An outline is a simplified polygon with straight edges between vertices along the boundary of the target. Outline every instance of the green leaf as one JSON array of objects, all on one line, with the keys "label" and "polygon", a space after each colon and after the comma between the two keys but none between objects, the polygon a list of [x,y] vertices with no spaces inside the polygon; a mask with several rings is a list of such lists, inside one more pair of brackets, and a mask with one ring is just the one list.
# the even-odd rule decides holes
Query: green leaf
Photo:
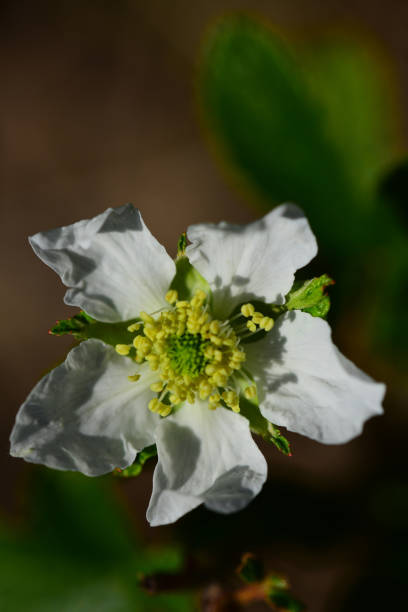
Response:
[{"label": "green leaf", "polygon": [[[398,129],[393,87],[389,84],[390,76],[386,71],[384,59],[368,40],[355,38],[348,31],[347,36],[331,33],[312,43],[300,45],[298,49],[301,66],[312,96],[322,107],[327,134],[344,162],[348,180],[359,197],[360,205],[368,203],[366,197],[373,194],[379,177],[395,158],[398,146]],[[375,203],[371,201],[370,208]]]},{"label": "green leaf", "polygon": [[264,570],[262,562],[254,555],[251,553],[245,553],[242,558],[240,566],[237,569],[237,573],[240,578],[245,582],[251,583],[255,582],[259,582],[263,579],[264,575]]},{"label": "green leaf", "polygon": [[285,305],[288,310],[301,310],[309,313],[313,316],[322,317],[326,316],[330,307],[330,298],[324,292],[324,288],[335,283],[328,275],[324,275],[305,281],[295,281],[294,285],[286,297],[286,301]]},{"label": "green leaf", "polygon": [[350,183],[345,159],[330,137],[325,112],[313,95],[302,71],[294,56],[275,33],[254,20],[240,16],[223,19],[211,32],[204,49],[199,86],[204,118],[215,137],[218,150],[231,167],[240,173],[238,180],[247,182],[261,196],[265,209],[284,201],[295,201],[305,208],[315,230],[331,248],[339,244],[347,233],[349,256],[354,248],[360,248],[360,226],[355,224],[359,220],[361,211],[355,200],[354,188]]},{"label": "green leaf", "polygon": [[263,437],[266,441],[274,444],[280,452],[288,456],[291,456],[291,449],[289,441],[281,434],[279,429],[262,416],[256,401],[247,399],[241,395],[240,398],[240,413],[249,420],[250,426],[252,432]]},{"label": "green leaf", "polygon": [[211,293],[207,282],[196,269],[192,266],[187,257],[180,254],[176,260],[176,274],[170,286],[170,288],[177,291],[180,300],[190,300],[198,289],[203,289],[207,294]]},{"label": "green leaf", "polygon": [[128,331],[127,327],[139,319],[132,319],[128,321],[116,323],[105,323],[97,321],[89,316],[85,312],[81,312],[66,320],[58,321],[57,324],[50,329],[50,334],[59,336],[69,334],[73,335],[78,340],[83,340],[93,338],[99,339],[113,346],[117,344],[128,344],[132,342],[135,334]]},{"label": "green leaf", "polygon": [[113,475],[117,477],[124,478],[139,476],[147,460],[156,456],[157,456],[157,449],[156,445],[152,445],[147,447],[137,455],[135,462],[130,466],[122,470],[117,468],[113,471]]}]

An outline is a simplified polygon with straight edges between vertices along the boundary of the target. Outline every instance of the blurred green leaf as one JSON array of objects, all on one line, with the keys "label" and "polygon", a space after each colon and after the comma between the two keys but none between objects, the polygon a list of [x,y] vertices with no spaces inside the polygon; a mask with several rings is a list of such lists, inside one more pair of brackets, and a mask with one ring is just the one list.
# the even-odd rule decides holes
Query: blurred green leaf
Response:
[{"label": "blurred green leaf", "polygon": [[214,30],[207,42],[201,68],[200,91],[205,118],[224,154],[265,199],[266,208],[283,201],[293,200],[305,208],[314,228],[331,247],[339,246],[343,251],[341,228],[346,229],[351,250],[359,249],[357,221],[360,217],[360,210],[356,203],[343,156],[330,139],[326,117],[320,105],[312,96],[305,78],[295,60],[281,41],[272,31],[245,17],[224,19]]},{"label": "blurred green leaf", "polygon": [[378,179],[396,155],[398,127],[396,121],[395,103],[390,92],[389,79],[382,59],[369,41],[363,38],[359,40],[354,36],[332,35],[298,48],[301,55],[302,72],[307,80],[312,97],[320,104],[326,131],[333,145],[340,154],[345,166],[348,180],[358,197],[359,206],[367,205],[372,206]]},{"label": "blurred green leaf", "polygon": [[27,610],[31,612],[82,611],[96,610],[105,612],[164,611],[191,611],[191,598],[183,595],[160,596],[150,597],[139,588],[137,576],[141,573],[154,571],[169,572],[178,571],[182,561],[179,551],[170,547],[158,549],[144,549],[134,537],[123,510],[115,497],[111,479],[91,479],[78,474],[33,470],[34,476],[31,483],[31,493],[28,498],[29,520],[25,526],[13,529],[5,523],[0,530],[0,540],[2,551],[0,558],[0,594],[1,608],[10,612]]}]

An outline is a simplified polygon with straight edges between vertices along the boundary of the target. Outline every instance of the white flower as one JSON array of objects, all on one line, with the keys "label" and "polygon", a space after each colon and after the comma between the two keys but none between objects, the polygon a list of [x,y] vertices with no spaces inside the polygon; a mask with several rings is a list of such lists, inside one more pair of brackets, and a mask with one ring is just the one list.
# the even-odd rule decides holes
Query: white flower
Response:
[{"label": "white flower", "polygon": [[141,321],[128,327],[134,336],[133,343],[113,347],[93,338],[82,342],[69,353],[64,363],[45,376],[35,387],[19,410],[11,438],[11,455],[61,470],[77,470],[93,477],[131,465],[142,448],[155,443],[159,454],[147,516],[152,525],[171,523],[203,502],[210,509],[227,514],[244,507],[260,490],[266,477],[267,465],[252,438],[248,420],[239,413],[240,395],[252,398],[258,394],[260,412],[267,420],[325,443],[342,443],[359,434],[366,419],[382,412],[381,404],[385,389],[356,368],[332,344],[328,323],[298,310],[284,313],[275,320],[255,309],[253,303],[282,304],[294,281],[295,271],[305,265],[317,254],[316,241],[302,212],[293,205],[281,205],[260,220],[246,226],[202,224],[190,227],[187,233],[191,245],[185,250],[190,262],[209,284],[208,295],[200,289],[190,301],[179,300],[171,284],[177,270],[174,262],[147,229],[137,209],[130,205],[108,210],[97,217],[33,236],[29,241],[37,255],[58,273],[68,289],[64,302],[82,308],[88,315],[102,322]]}]

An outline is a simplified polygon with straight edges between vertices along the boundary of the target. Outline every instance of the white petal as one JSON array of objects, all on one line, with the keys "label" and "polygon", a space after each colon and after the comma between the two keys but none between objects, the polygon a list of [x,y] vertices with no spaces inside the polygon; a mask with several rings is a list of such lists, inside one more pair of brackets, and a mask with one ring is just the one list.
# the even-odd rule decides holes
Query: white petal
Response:
[{"label": "white petal", "polygon": [[245,226],[233,225],[227,223],[194,225],[188,228],[187,235],[192,244],[188,246],[186,251],[191,263],[209,283],[213,292],[215,315],[221,318],[228,316],[235,305],[246,300],[257,299],[270,303],[283,304],[285,296],[293,284],[295,271],[308,263],[317,253],[316,240],[303,213],[296,205],[285,204],[276,208],[260,220]]},{"label": "white petal", "polygon": [[199,402],[192,406],[186,403],[176,414],[162,420],[156,432],[156,440],[159,460],[155,470],[153,482],[153,491],[146,518],[154,526],[173,522],[203,502],[210,509],[223,513],[234,512],[246,506],[253,497],[258,494],[266,478],[267,466],[264,458],[252,438],[247,419],[221,407],[212,412],[206,402]]},{"label": "white petal", "polygon": [[[40,463],[56,469],[79,471],[91,477],[109,472],[116,467],[124,468],[133,462],[138,451],[154,442],[154,431],[160,418],[149,411],[147,404],[154,394],[148,387],[158,378],[147,366],[138,366],[128,358],[118,355],[113,348],[97,340],[89,340],[70,351],[64,363],[53,370],[38,383],[19,410],[11,436],[11,454],[34,463]],[[129,382],[127,376],[135,373],[137,366],[142,376],[138,382]]]},{"label": "white petal", "polygon": [[64,284],[70,288],[65,295],[64,301],[68,304],[78,306],[90,315],[101,321],[112,322],[131,319],[139,315],[140,310],[152,312],[166,304],[164,298],[175,272],[175,264],[161,245],[152,235],[144,223],[139,211],[130,204],[115,209],[109,208],[103,213],[89,220],[80,221],[72,225],[37,234],[28,239],[37,256],[59,274]]},{"label": "white petal", "polygon": [[257,383],[261,413],[271,422],[324,443],[337,444],[346,442],[361,433],[365,420],[383,412],[381,405],[385,391],[385,386],[374,381],[343,356],[332,342],[330,328],[326,321],[298,311],[293,311],[280,317],[271,332],[262,340],[246,345],[247,367],[254,376]]}]

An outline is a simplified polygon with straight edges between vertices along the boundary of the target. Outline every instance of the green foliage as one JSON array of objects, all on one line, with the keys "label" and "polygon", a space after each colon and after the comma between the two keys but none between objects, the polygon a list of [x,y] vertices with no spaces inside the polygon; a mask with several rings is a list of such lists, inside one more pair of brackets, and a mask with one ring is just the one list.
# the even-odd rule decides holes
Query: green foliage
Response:
[{"label": "green foliage", "polygon": [[285,305],[288,310],[301,310],[309,313],[313,316],[322,317],[326,316],[330,307],[330,297],[324,293],[324,289],[335,282],[327,275],[323,275],[306,281],[296,281],[287,295]]},{"label": "green foliage", "polygon": [[128,467],[122,470],[122,469],[117,468],[113,471],[113,475],[117,477],[124,478],[134,477],[140,475],[147,460],[157,456],[157,448],[155,444],[146,448],[138,454],[134,463]]},{"label": "green foliage", "polygon": [[10,612],[26,610],[33,612],[62,612],[98,610],[105,612],[162,611],[186,612],[192,610],[192,600],[186,595],[149,596],[138,587],[138,574],[152,572],[174,572],[179,570],[182,560],[178,550],[170,547],[146,549],[136,540],[127,522],[125,514],[112,493],[112,479],[91,479],[75,474],[33,469],[27,506],[30,518],[24,528],[3,524],[0,530],[0,541],[2,552],[0,559],[0,594],[1,608]]}]

